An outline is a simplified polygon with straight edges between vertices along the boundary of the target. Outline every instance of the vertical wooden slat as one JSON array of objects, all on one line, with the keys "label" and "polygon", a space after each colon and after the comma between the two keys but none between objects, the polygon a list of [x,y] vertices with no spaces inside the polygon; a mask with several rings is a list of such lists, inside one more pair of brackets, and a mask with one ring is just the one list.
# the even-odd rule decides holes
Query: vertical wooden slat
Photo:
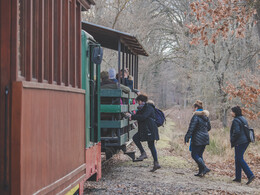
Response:
[{"label": "vertical wooden slat", "polygon": [[67,71],[68,69],[67,76],[67,84],[68,86],[72,85],[70,83],[70,54],[71,50],[70,37],[71,36],[70,25],[71,22],[70,21],[71,14],[70,13],[71,1],[73,0],[69,0],[68,3],[68,7],[67,11],[68,13],[68,17],[64,19],[68,21],[67,31],[68,33],[68,37],[66,37],[67,39],[68,46],[67,48],[68,52],[67,59],[68,57]]},{"label": "vertical wooden slat", "polygon": [[12,56],[10,60],[11,60],[11,79],[12,81],[16,81],[18,79],[18,75],[20,63],[19,64],[18,46],[20,43],[18,45],[18,32],[20,32],[21,26],[19,30],[18,27],[18,21],[19,23],[18,16],[18,8],[19,10],[18,1],[16,0],[12,0],[12,9],[11,13],[12,21],[11,41],[11,50]]},{"label": "vertical wooden slat", "polygon": [[132,54],[132,59],[131,60],[132,64],[131,69],[131,75],[133,75],[134,71],[133,67],[134,68],[133,66],[134,62],[134,54]]},{"label": "vertical wooden slat", "polygon": [[44,33],[44,80],[48,81],[49,79],[49,22],[49,2],[50,1],[46,0],[42,2],[44,2]]},{"label": "vertical wooden slat", "polygon": [[123,49],[122,58],[122,68],[124,71],[125,67],[125,45],[123,45]]},{"label": "vertical wooden slat", "polygon": [[134,84],[136,90],[138,88],[137,83],[137,79],[138,75],[137,74],[137,55],[135,55],[135,64],[134,62],[135,69],[135,71]]},{"label": "vertical wooden slat", "polygon": [[25,78],[25,50],[26,52],[25,45],[25,21],[27,10],[26,6],[25,1],[21,1],[20,4],[20,19],[19,24],[20,26],[19,31],[19,35],[20,43],[18,47],[19,47],[20,58],[18,58],[18,63],[19,67],[18,71],[19,76],[18,74],[19,79]]},{"label": "vertical wooden slat", "polygon": [[33,46],[32,50],[33,54],[32,59],[33,59],[32,68],[32,78],[37,79],[38,77],[39,53],[39,45],[40,47],[39,40],[39,26],[40,14],[39,16],[40,11],[39,6],[39,0],[34,0],[33,3],[33,38]]},{"label": "vertical wooden slat", "polygon": [[49,33],[49,51],[49,69],[49,84],[51,84],[53,83],[54,73],[54,7],[53,0],[49,0]]},{"label": "vertical wooden slat", "polygon": [[[118,41],[118,71],[120,74],[121,69],[120,71],[121,67],[121,43],[119,39]],[[121,83],[121,79],[119,75],[118,80],[118,82]],[[124,79],[124,75],[122,75],[122,78],[124,81],[123,77]]]},{"label": "vertical wooden slat", "polygon": [[32,79],[32,54],[33,56],[32,47],[32,39],[33,35],[32,24],[32,20],[33,16],[32,15],[33,11],[32,2],[34,0],[28,0],[26,4],[24,5],[29,8],[28,9],[26,13],[26,27],[25,31],[26,37],[25,45],[26,43],[25,58],[25,69],[26,79],[27,81],[31,81]]},{"label": "vertical wooden slat", "polygon": [[58,0],[54,2],[54,80],[56,81],[58,85],[61,85],[62,81],[62,0]]},{"label": "vertical wooden slat", "polygon": [[80,88],[81,88],[81,7],[80,3],[77,2],[76,13],[76,35],[77,39],[76,50],[76,64],[77,70],[76,68],[77,87]]},{"label": "vertical wooden slat", "polygon": [[40,0],[39,3],[39,57],[38,62],[39,66],[38,71],[38,80],[39,82],[43,82],[44,78],[44,1]]},{"label": "vertical wooden slat", "polygon": [[130,52],[129,55],[129,75],[131,72],[131,54],[132,56],[131,51],[128,52]]},{"label": "vertical wooden slat", "polygon": [[59,49],[59,53],[58,64],[57,83],[60,84],[62,83],[62,46],[63,48],[62,41],[63,34],[62,31],[62,12],[63,14],[62,9],[63,0],[58,0],[58,27],[59,31],[58,29],[59,36],[58,34]]},{"label": "vertical wooden slat", "polygon": [[136,75],[137,73],[136,82],[136,89],[138,89],[138,73],[139,75],[138,68],[138,55],[136,58],[136,73],[137,71]]},{"label": "vertical wooden slat", "polygon": [[128,68],[128,56],[129,58],[128,48],[126,51],[126,68]]},{"label": "vertical wooden slat", "polygon": [[70,23],[70,43],[70,75],[69,73],[70,79],[70,85],[71,83],[72,87],[75,87],[76,83],[76,61],[75,63],[76,56],[75,58],[76,52],[76,32],[75,34],[76,26],[76,0],[71,0],[70,3]]},{"label": "vertical wooden slat", "polygon": [[69,70],[68,71],[69,64],[69,42],[68,44],[69,36],[69,31],[68,33],[69,25],[69,0],[63,0],[63,7],[62,14],[63,12],[62,29],[62,43],[63,41],[62,50],[62,65],[63,63],[62,72],[62,78],[63,84],[64,82],[67,87],[69,84],[68,76]]}]

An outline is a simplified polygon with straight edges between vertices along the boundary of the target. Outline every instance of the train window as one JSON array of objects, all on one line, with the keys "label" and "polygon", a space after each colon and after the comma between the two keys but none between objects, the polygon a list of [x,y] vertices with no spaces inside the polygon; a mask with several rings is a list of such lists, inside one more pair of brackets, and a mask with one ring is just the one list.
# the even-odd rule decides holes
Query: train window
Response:
[{"label": "train window", "polygon": [[50,84],[55,84],[81,88],[80,46],[81,33],[81,23],[80,19],[81,7],[80,3],[76,0],[66,0],[68,1],[59,0],[55,1],[51,0],[42,1],[38,0],[20,0],[19,5],[20,11],[19,15],[18,58],[18,76],[22,81],[24,77],[27,81],[40,82],[47,82]]}]

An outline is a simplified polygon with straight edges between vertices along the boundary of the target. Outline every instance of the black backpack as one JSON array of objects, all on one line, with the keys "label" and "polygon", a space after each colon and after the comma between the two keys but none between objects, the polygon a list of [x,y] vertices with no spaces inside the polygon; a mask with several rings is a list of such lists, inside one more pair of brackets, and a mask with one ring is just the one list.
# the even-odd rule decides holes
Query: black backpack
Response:
[{"label": "black backpack", "polygon": [[161,109],[155,108],[155,122],[157,126],[158,127],[163,126],[164,122],[166,122],[166,119],[164,114],[163,111],[159,110]]},{"label": "black backpack", "polygon": [[254,129],[249,127],[249,126],[245,124],[242,120],[238,118],[240,122],[242,122],[243,129],[248,140],[250,142],[254,143],[255,142],[255,138]]}]

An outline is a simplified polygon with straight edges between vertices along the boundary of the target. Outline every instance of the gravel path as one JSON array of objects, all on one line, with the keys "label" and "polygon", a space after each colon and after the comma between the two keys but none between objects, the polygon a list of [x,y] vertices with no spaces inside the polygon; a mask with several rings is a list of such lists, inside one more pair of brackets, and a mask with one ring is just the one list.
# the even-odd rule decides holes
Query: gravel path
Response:
[{"label": "gravel path", "polygon": [[244,178],[241,184],[231,182],[233,178],[226,176],[222,176],[212,171],[202,179],[194,176],[197,171],[197,169],[192,161],[187,160],[182,157],[177,157],[172,155],[167,151],[159,150],[159,160],[162,168],[153,173],[148,171],[152,168],[152,159],[150,155],[148,159],[141,162],[132,162],[131,159],[122,153],[115,155],[109,160],[103,163],[102,178],[99,182],[93,182],[87,181],[85,184],[84,194],[129,194],[186,194],[260,194],[260,182],[258,178],[248,186],[244,184],[248,181]]}]

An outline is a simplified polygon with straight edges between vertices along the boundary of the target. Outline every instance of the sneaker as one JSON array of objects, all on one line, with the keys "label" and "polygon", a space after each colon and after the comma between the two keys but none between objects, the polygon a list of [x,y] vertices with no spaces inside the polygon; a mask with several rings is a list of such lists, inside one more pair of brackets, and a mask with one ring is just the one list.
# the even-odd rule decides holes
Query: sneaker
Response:
[{"label": "sneaker", "polygon": [[248,185],[255,179],[255,176],[253,175],[247,180],[249,181],[245,184]]}]

